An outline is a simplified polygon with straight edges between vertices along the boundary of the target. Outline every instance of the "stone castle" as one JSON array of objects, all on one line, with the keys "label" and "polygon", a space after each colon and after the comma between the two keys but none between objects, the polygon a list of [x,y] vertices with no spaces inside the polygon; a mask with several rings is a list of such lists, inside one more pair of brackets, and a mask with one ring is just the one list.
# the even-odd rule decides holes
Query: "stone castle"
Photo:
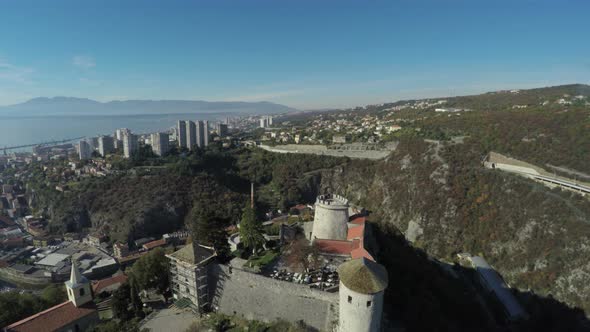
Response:
[{"label": "stone castle", "polygon": [[377,263],[365,248],[365,239],[366,221],[364,217],[349,219],[349,205],[347,200],[340,195],[320,195],[316,200],[314,221],[306,223],[304,230],[306,237],[320,249],[322,255],[329,259],[344,262],[338,266],[339,284],[337,292],[329,292],[312,289],[306,285],[278,280],[244,270],[234,266],[220,264],[215,261],[215,250],[198,244],[189,245],[169,255],[171,266],[171,287],[175,299],[188,298],[199,312],[211,310],[231,315],[239,315],[249,319],[267,320],[282,319],[293,322],[302,321],[306,324],[319,330],[345,332],[380,331],[383,306],[384,291],[388,284],[388,275],[386,269]]}]

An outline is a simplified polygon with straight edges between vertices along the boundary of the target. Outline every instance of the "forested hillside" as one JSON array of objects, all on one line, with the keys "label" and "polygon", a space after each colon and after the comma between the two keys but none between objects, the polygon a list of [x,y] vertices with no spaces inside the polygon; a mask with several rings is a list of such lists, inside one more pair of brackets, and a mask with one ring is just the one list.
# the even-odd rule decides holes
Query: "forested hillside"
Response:
[{"label": "forested hillside", "polygon": [[590,204],[587,198],[558,189],[551,190],[538,183],[499,171],[485,169],[481,166],[479,146],[468,141],[462,144],[427,143],[418,139],[403,140],[388,160],[371,163],[364,161],[353,161],[333,171],[322,172],[321,187],[341,194],[374,212],[374,219],[394,225],[413,241],[414,245],[437,257],[452,259],[456,253],[465,252],[482,255],[498,269],[512,285],[524,291],[530,289],[541,296],[552,296],[573,306],[581,307],[590,313],[590,264],[587,259],[590,254]]}]

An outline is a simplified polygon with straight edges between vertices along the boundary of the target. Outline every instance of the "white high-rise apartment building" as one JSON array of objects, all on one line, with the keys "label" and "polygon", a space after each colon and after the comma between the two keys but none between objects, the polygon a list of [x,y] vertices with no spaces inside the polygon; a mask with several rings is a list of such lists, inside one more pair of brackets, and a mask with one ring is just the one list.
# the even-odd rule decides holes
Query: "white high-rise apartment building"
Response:
[{"label": "white high-rise apartment building", "polygon": [[123,140],[123,145],[124,157],[129,158],[138,151],[139,147],[138,140],[138,136],[133,134],[128,130],[128,131],[124,132],[122,142]]},{"label": "white high-rise apartment building", "polygon": [[203,133],[204,139],[204,147],[207,147],[209,144],[209,125],[208,121],[204,121],[204,129]]},{"label": "white high-rise apartment building", "polygon": [[204,125],[203,121],[200,121],[200,120],[196,122],[197,144],[200,147],[198,148],[203,148],[205,147],[204,132]]},{"label": "white high-rise apartment building", "polygon": [[80,160],[85,160],[90,159],[92,154],[92,150],[90,144],[88,144],[88,142],[84,140],[81,140],[79,143],[79,156]]},{"label": "white high-rise apartment building", "polygon": [[98,139],[98,152],[104,157],[108,154],[113,152],[114,150],[114,142],[113,137],[109,136],[100,136]]},{"label": "white high-rise apartment building", "polygon": [[152,149],[155,155],[162,156],[166,154],[169,150],[169,134],[167,133],[152,133],[151,136]]},{"label": "white high-rise apartment building", "polygon": [[195,122],[191,121],[186,121],[186,147],[190,150],[192,150],[197,143],[197,128]]},{"label": "white high-rise apartment building", "polygon": [[186,121],[179,120],[177,124],[177,128],[176,135],[179,148],[183,147],[187,147],[186,144],[187,144],[186,125]]}]

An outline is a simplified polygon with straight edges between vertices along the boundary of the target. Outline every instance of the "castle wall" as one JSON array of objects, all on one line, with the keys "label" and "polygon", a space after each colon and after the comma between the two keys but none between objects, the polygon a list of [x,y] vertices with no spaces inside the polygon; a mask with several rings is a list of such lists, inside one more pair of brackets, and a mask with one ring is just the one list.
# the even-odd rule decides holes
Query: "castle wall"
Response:
[{"label": "castle wall", "polygon": [[323,331],[332,331],[332,324],[337,324],[338,316],[338,293],[330,293],[311,289],[307,286],[278,280],[234,268],[230,270],[228,266],[215,263],[212,263],[209,270],[210,296],[214,309],[225,314],[242,316],[248,319],[254,319],[264,321],[272,321],[278,319],[282,319],[292,322],[302,320],[308,325]]},{"label": "castle wall", "polygon": [[362,294],[349,289],[340,282],[339,293],[339,299],[340,303],[339,314],[340,319],[338,332],[376,332],[380,331],[380,325],[382,317],[383,299],[383,291],[376,294]]}]

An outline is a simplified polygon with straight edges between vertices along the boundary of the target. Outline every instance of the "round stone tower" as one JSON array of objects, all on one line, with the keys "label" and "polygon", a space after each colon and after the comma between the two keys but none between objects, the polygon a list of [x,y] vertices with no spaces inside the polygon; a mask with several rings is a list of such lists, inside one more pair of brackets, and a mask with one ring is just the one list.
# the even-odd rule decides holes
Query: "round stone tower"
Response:
[{"label": "round stone tower", "polygon": [[351,260],[339,266],[338,271],[340,279],[339,294],[339,332],[379,332],[381,323],[384,291],[388,283],[388,275],[384,266],[363,257],[362,258]]},{"label": "round stone tower", "polygon": [[312,240],[317,239],[346,240],[347,238],[348,226],[347,225],[349,216],[348,211],[348,200],[338,195],[327,194],[319,196],[318,197],[315,204],[315,213],[312,234]]}]

